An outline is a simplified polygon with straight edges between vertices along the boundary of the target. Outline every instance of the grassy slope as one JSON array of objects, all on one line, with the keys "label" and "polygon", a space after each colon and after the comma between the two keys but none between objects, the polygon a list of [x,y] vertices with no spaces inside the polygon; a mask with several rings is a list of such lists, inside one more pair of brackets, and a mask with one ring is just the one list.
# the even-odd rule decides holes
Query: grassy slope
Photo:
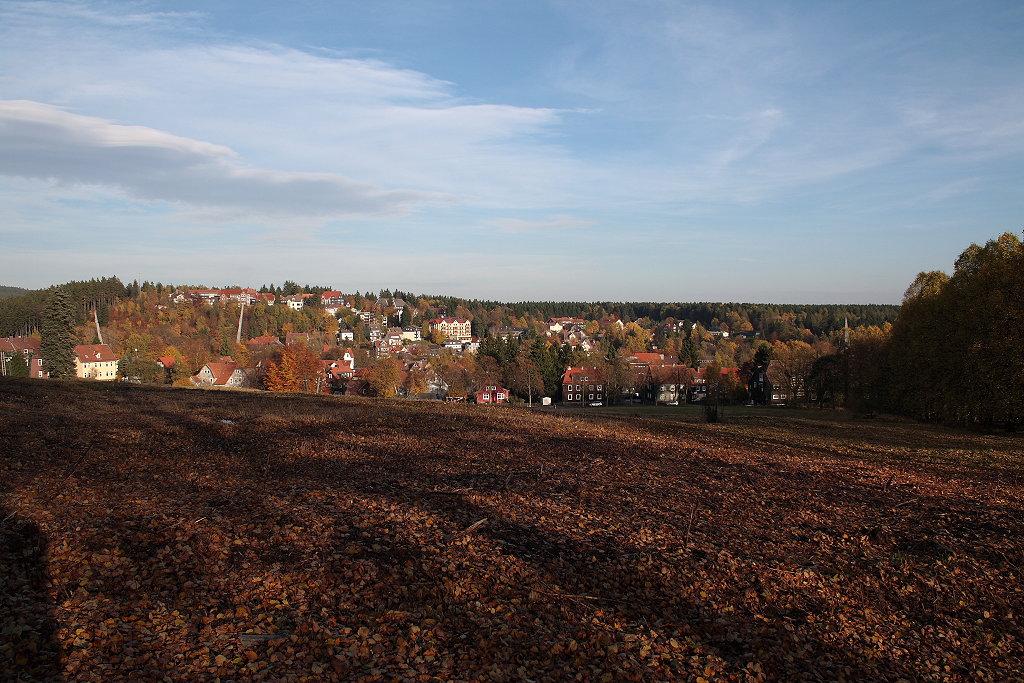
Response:
[{"label": "grassy slope", "polygon": [[674,419],[550,415],[483,407],[26,381],[0,381],[0,467],[5,629],[0,638],[0,667],[14,660],[29,675],[105,680],[116,677],[315,679],[325,678],[559,680],[581,673],[587,679],[628,680],[717,679],[1006,680],[1022,671],[1021,498],[1021,439],[965,434],[909,424],[736,415],[719,426]]}]

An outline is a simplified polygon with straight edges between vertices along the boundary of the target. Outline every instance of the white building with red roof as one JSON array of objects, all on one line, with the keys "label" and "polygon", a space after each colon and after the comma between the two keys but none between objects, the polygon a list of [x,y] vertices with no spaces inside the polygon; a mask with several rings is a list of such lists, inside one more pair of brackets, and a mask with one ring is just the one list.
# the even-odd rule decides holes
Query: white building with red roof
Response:
[{"label": "white building with red roof", "polygon": [[229,358],[224,358],[219,362],[212,362],[207,364],[195,375],[191,377],[192,382],[200,386],[213,386],[242,387],[248,384],[248,373],[235,362]]},{"label": "white building with red roof", "polygon": [[106,381],[116,380],[118,359],[108,345],[104,344],[95,345],[78,345],[74,347],[76,375],[79,378]]}]

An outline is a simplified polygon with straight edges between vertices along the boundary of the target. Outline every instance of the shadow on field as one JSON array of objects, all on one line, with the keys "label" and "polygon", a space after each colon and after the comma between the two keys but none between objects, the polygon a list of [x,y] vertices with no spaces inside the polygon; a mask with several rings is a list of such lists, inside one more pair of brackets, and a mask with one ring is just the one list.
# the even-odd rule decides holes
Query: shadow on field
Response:
[{"label": "shadow on field", "polygon": [[[849,680],[916,679],[914,653],[897,659],[833,644],[844,606],[798,584],[784,586],[772,600],[757,597],[795,566],[786,535],[845,534],[850,510],[859,524],[899,505],[905,555],[942,550],[917,541],[924,524],[914,511],[951,502],[902,492],[882,481],[859,481],[855,471],[810,471],[770,462],[748,463],[693,454],[676,430],[664,453],[643,451],[584,430],[510,433],[501,412],[427,406],[418,411],[395,410],[395,404],[246,394],[244,400],[211,392],[154,392],[74,386],[57,404],[41,393],[31,408],[11,412],[15,474],[21,482],[60,481],[87,443],[96,448],[70,480],[68,489],[89,493],[109,510],[51,502],[51,509],[64,516],[65,539],[103,556],[116,571],[83,579],[59,575],[69,591],[83,585],[89,597],[108,599],[112,615],[125,618],[145,600],[146,617],[121,628],[123,638],[153,646],[150,628],[178,610],[180,639],[209,650],[185,658],[243,654],[239,634],[257,627],[235,612],[240,596],[264,599],[287,592],[294,602],[277,608],[258,628],[302,635],[309,662],[271,665],[274,676],[294,675],[323,653],[337,652],[340,627],[384,633],[389,648],[429,619],[437,620],[434,673],[441,677],[516,677],[508,663],[530,662],[522,677],[562,677],[576,665],[631,672],[642,679],[645,664],[637,649],[619,647],[625,635],[681,642],[680,656],[717,654],[737,677],[748,664],[761,663],[770,679],[806,679],[819,662],[828,676],[843,671]],[[5,614],[26,614],[39,641],[26,661],[30,678],[57,679],[61,669],[44,563],[47,545],[36,525],[13,517],[1,526]],[[113,666],[109,674],[166,675],[159,660],[116,661],[117,642],[94,643],[91,663]],[[395,653],[367,651],[335,662],[337,676],[356,675]],[[990,507],[985,540],[1012,526],[1013,509]],[[640,543],[631,530],[656,524],[671,547]],[[800,553],[839,553],[807,537],[791,542]],[[707,513],[690,535],[689,496],[699,497]],[[971,509],[949,509],[958,534],[975,520]],[[581,527],[541,521],[560,509],[579,518]],[[573,658],[542,647],[578,643]],[[933,614],[925,604],[912,627],[925,627]],[[806,529],[796,520],[803,510],[818,528]],[[738,563],[726,550],[749,553]],[[489,626],[505,622],[509,627],[497,634]],[[851,571],[871,574],[862,561]],[[138,585],[126,594],[126,576]]]},{"label": "shadow on field", "polygon": [[56,627],[53,605],[49,597],[49,579],[46,565],[47,543],[37,523],[20,517],[0,505],[0,625],[0,677],[4,680],[38,680],[55,681],[62,680],[61,671],[60,648],[55,639]]}]

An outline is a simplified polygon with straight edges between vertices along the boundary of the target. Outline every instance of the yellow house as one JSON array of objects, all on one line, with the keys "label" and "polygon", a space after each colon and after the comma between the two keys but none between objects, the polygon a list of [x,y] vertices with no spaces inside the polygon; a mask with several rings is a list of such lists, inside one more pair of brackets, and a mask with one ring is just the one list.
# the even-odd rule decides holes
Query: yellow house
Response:
[{"label": "yellow house", "polygon": [[81,345],[75,346],[75,358],[76,374],[77,378],[93,379],[105,381],[112,381],[116,378],[118,360],[108,345],[104,344],[96,345]]}]

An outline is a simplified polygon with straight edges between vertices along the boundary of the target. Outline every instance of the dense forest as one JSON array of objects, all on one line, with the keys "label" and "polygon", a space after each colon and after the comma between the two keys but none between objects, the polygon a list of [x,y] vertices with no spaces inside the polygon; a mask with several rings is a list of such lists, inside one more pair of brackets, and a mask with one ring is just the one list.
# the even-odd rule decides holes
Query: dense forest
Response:
[{"label": "dense forest", "polygon": [[[78,322],[83,322],[95,310],[101,319],[101,324],[105,324],[107,309],[121,298],[132,295],[131,288],[126,288],[117,277],[111,277],[81,281],[72,281],[61,286],[73,305]],[[28,291],[22,294],[0,299],[0,337],[9,336],[28,336],[38,331],[47,302],[57,285],[45,289]]]}]

